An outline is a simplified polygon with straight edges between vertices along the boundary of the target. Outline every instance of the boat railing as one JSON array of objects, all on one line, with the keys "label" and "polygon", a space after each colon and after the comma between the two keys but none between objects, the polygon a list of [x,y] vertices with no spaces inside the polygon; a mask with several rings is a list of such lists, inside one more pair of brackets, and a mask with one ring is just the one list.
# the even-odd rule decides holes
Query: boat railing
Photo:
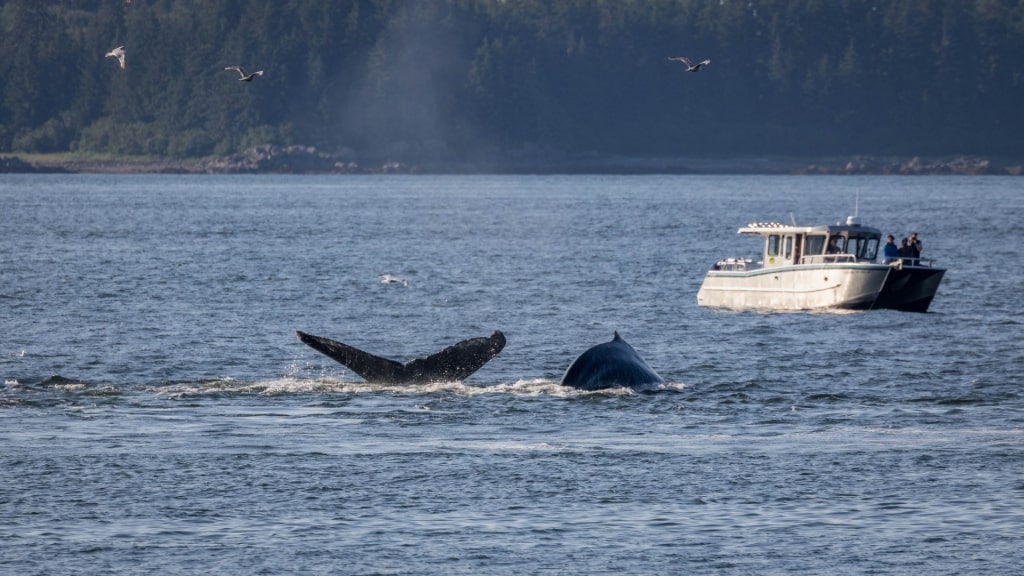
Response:
[{"label": "boat railing", "polygon": [[[858,260],[855,255],[844,253],[840,254],[806,255],[801,257],[800,264],[849,264],[863,262],[888,264],[901,269],[905,266],[932,267],[934,262],[930,259],[916,258],[897,258],[886,261],[876,261]],[[761,262],[754,263],[750,258],[726,258],[716,262],[712,269],[720,271],[743,271],[761,268]]]},{"label": "boat railing", "polygon": [[852,254],[844,254],[805,255],[801,257],[801,264],[823,264],[846,263],[853,263],[857,262],[856,256]]},{"label": "boat railing", "polygon": [[752,259],[740,258],[726,258],[715,263],[713,269],[723,271],[743,271],[748,269],[748,265],[752,263]]},{"label": "boat railing", "polygon": [[[801,257],[800,264],[826,264],[868,262],[865,260],[858,260],[854,254],[841,254],[808,255]],[[882,259],[870,262],[874,263],[879,262],[883,264],[887,264],[901,269],[905,266],[926,267],[933,267],[934,263],[933,259],[915,258],[893,258],[888,260]]]},{"label": "boat railing", "polygon": [[905,266],[923,267],[930,268],[934,266],[934,259],[912,258],[897,258],[899,257],[890,259],[887,263],[883,258],[882,263],[886,263],[901,270]]}]

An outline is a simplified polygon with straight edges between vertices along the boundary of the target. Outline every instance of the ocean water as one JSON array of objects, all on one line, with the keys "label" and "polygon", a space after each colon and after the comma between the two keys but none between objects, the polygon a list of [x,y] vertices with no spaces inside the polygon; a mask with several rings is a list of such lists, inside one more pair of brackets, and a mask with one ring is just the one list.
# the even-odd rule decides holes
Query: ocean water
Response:
[{"label": "ocean water", "polygon": [[[11,574],[822,574],[1018,574],[1024,567],[1024,429],[1021,239],[1024,235],[1024,183],[1013,177],[501,176],[205,176],[0,175],[0,572]],[[925,255],[949,269],[929,312],[747,313],[700,309],[695,295],[706,268],[721,257],[751,255],[758,246],[735,230],[753,220],[825,224],[853,213],[887,233],[921,235]],[[502,353],[464,382],[405,387],[373,385],[297,341],[295,330],[323,335],[402,362],[498,329],[509,339]],[[574,357],[618,331],[670,385],[654,393],[568,391],[557,383]],[[381,283],[383,273],[403,277],[410,285]]]}]

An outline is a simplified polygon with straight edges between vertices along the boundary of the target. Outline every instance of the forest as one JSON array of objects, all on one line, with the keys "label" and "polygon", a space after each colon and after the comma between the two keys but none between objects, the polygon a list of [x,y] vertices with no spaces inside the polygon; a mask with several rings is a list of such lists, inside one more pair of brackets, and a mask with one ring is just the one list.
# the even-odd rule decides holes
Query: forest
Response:
[{"label": "forest", "polygon": [[[518,156],[556,158],[574,156],[670,157],[683,155],[970,154],[1020,156],[1024,150],[1024,0],[7,0],[0,3],[0,153],[64,152],[176,158],[225,155],[263,144],[312,146],[357,160],[454,163]],[[688,72],[675,56],[711,61],[698,72]],[[265,73],[245,83],[232,66]],[[105,53],[124,45],[125,67]]]}]

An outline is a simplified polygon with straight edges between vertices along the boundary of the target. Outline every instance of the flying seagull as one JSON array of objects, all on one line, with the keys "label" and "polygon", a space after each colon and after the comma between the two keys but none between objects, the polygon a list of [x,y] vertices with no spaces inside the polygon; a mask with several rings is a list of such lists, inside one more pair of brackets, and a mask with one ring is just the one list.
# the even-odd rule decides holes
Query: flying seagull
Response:
[{"label": "flying seagull", "polygon": [[704,66],[710,64],[709,58],[698,63],[694,64],[685,56],[679,56],[677,57],[669,57],[668,60],[675,61],[679,61],[685,64],[688,72],[698,72]]},{"label": "flying seagull", "polygon": [[252,73],[246,74],[244,68],[240,66],[230,66],[225,68],[225,70],[234,70],[238,72],[240,76],[239,80],[241,81],[248,82],[252,81],[255,76],[263,76],[263,70],[259,70]]},{"label": "flying seagull", "polygon": [[125,67],[125,54],[124,46],[120,46],[115,48],[109,52],[105,54],[105,57],[113,57],[118,59],[121,68],[124,69]]}]

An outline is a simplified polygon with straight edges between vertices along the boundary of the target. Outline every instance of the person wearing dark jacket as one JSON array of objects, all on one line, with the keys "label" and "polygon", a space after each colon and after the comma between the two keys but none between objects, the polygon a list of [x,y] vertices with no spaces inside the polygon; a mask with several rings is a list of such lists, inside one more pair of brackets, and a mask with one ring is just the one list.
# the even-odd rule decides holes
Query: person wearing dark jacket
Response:
[{"label": "person wearing dark jacket", "polygon": [[908,242],[908,238],[905,237],[901,239],[901,244],[898,250],[898,256],[902,259],[908,264],[911,257],[912,256],[910,247]]},{"label": "person wearing dark jacket", "polygon": [[910,249],[910,254],[915,265],[919,263],[918,258],[919,260],[923,247],[921,242],[918,238],[916,231],[911,233],[908,244]]}]

